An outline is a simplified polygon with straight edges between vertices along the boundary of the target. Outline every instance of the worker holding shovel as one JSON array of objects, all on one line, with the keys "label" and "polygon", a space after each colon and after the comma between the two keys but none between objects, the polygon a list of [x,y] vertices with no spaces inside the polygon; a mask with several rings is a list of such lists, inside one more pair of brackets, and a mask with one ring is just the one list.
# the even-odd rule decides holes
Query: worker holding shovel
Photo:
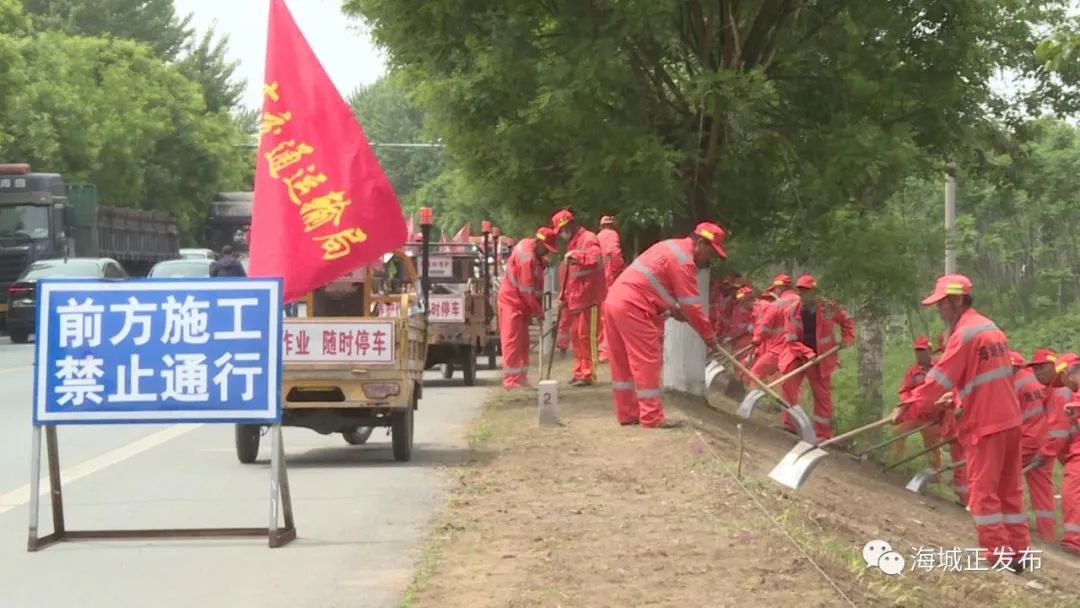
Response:
[{"label": "worker holding shovel", "polygon": [[[971,283],[966,276],[953,274],[939,278],[932,294],[922,301],[925,306],[936,305],[939,314],[951,330],[944,354],[928,373],[925,383],[912,392],[908,402],[894,409],[892,417],[895,424],[907,408],[912,408],[911,416],[923,420],[936,419],[940,406],[934,406],[947,391],[955,390],[964,413],[957,418],[957,439],[964,447],[966,457],[969,503],[980,545],[991,564],[1001,565],[1016,573],[1023,571],[1022,553],[1029,549],[1030,539],[1023,495],[1021,444],[1021,414],[1012,379],[1013,372],[1006,335],[989,319],[972,308]],[[947,399],[945,407],[952,407]]]},{"label": "worker holding shovel", "polygon": [[[1062,548],[1080,558],[1080,441],[1072,440],[1064,457],[1064,480],[1062,490],[1062,499],[1064,526],[1064,533],[1062,541]],[[1064,408],[1067,416],[1072,423],[1074,431],[1080,432],[1080,399],[1077,394],[1080,389],[1080,358],[1070,352],[1060,357],[1056,367],[1061,375],[1064,383],[1074,394]]]},{"label": "worker holding shovel", "polygon": [[526,387],[529,364],[529,323],[531,319],[543,320],[544,313],[541,298],[543,291],[543,272],[548,254],[556,252],[556,235],[551,228],[541,227],[533,238],[522,238],[514,248],[506,265],[504,279],[500,285],[497,298],[499,327],[502,353],[504,390]]},{"label": "worker holding shovel", "polygon": [[704,222],[698,225],[691,237],[661,241],[645,251],[617,278],[604,302],[606,332],[616,418],[621,425],[668,428],[678,426],[676,422],[665,419],[661,398],[662,349],[658,348],[663,336],[662,318],[669,313],[677,320],[685,320],[697,331],[711,353],[720,350],[720,345],[708,316],[697,282],[697,270],[708,267],[714,257],[727,257],[723,245],[724,231],[715,224]]},{"label": "worker holding shovel", "polygon": [[855,335],[854,324],[845,310],[834,302],[818,297],[816,280],[812,275],[806,274],[797,279],[796,286],[799,298],[792,315],[785,318],[785,331],[784,338],[789,346],[780,353],[779,366],[782,371],[794,370],[804,360],[810,360],[821,355],[816,364],[786,381],[782,388],[782,395],[789,404],[797,403],[804,377],[809,379],[814,401],[813,420],[816,435],[819,442],[833,437],[832,375],[838,367],[838,357],[833,348],[837,342],[836,330],[839,326],[841,342],[846,348],[854,343]]},{"label": "worker holding shovel", "polygon": [[[901,403],[908,400],[911,392],[923,383],[934,362],[931,350],[931,341],[929,337],[919,336],[915,340],[913,344],[916,361],[906,372],[899,389],[899,399]],[[942,431],[939,423],[921,431],[924,447],[936,446],[941,440]],[[901,417],[895,431],[898,435],[918,427],[920,422],[911,419],[910,411]],[[935,471],[942,467],[942,458],[939,450],[932,450],[928,456],[930,465]],[[905,442],[901,441],[894,444],[892,451],[893,459],[901,459],[904,455]]]},{"label": "worker holding shovel", "polygon": [[1056,538],[1056,516],[1052,477],[1055,459],[1046,457],[1040,452],[1047,441],[1047,429],[1045,411],[1046,390],[1030,369],[1026,367],[1023,356],[1014,350],[1010,355],[1014,369],[1014,387],[1021,406],[1022,428],[1021,450],[1029,496],[1036,520],[1036,529],[1040,537],[1047,542],[1054,542]]},{"label": "worker holding shovel", "polygon": [[606,292],[603,255],[599,237],[576,221],[572,212],[564,208],[552,215],[552,225],[559,237],[566,241],[567,250],[564,257],[567,267],[565,286],[561,287],[559,305],[563,313],[571,317],[571,343],[574,354],[573,376],[569,386],[588,386],[595,383],[599,356],[598,349],[598,339],[600,316],[600,306],[604,300]]}]

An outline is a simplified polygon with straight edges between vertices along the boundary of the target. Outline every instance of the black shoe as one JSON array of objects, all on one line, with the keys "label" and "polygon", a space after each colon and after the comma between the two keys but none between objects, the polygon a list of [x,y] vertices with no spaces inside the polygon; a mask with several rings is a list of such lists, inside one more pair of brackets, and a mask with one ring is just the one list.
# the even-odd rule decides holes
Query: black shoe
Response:
[{"label": "black shoe", "polygon": [[687,424],[683,421],[679,420],[666,419],[659,424],[654,428],[667,429],[672,429],[684,427]]},{"label": "black shoe", "polygon": [[568,386],[573,387],[585,386],[588,384],[583,380],[575,378],[568,382]]},{"label": "black shoe", "polygon": [[639,420],[635,418],[629,421],[618,423],[622,426],[634,426],[639,425]]}]

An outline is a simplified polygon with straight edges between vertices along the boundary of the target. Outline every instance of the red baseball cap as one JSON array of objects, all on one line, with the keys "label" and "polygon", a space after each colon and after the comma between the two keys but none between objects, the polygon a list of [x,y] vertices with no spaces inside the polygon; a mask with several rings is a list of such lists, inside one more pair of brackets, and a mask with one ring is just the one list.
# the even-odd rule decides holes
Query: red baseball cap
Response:
[{"label": "red baseball cap", "polygon": [[562,209],[553,214],[552,218],[552,225],[555,230],[558,230],[575,220],[573,215],[568,209]]},{"label": "red baseball cap", "polygon": [[767,290],[771,291],[777,287],[784,286],[791,287],[792,281],[789,275],[781,273],[781,274],[776,275]]},{"label": "red baseball cap", "polygon": [[551,227],[543,226],[538,229],[536,235],[536,239],[542,242],[551,253],[557,252],[557,249],[554,244],[556,241],[556,233]]},{"label": "red baseball cap", "polygon": [[1017,351],[1010,351],[1010,357],[1013,367],[1024,367],[1024,362],[1023,355]]},{"label": "red baseball cap", "polygon": [[610,215],[605,215],[600,218],[599,224],[602,225],[608,224],[614,224],[614,216]]},{"label": "red baseball cap", "polygon": [[816,279],[812,275],[808,274],[804,274],[798,278],[796,283],[796,287],[802,289],[812,289],[816,288]]},{"label": "red baseball cap", "polygon": [[1080,357],[1074,353],[1068,352],[1057,357],[1055,364],[1055,371],[1060,374],[1080,365]]},{"label": "red baseball cap", "polygon": [[709,242],[720,258],[728,258],[723,246],[725,234],[724,230],[716,224],[709,222],[701,222],[695,227],[694,234],[701,237]]},{"label": "red baseball cap", "polygon": [[1030,367],[1047,363],[1055,363],[1058,357],[1056,352],[1054,350],[1046,348],[1036,348],[1031,358],[1026,365]]},{"label": "red baseball cap", "polygon": [[925,336],[920,336],[915,338],[913,346],[914,350],[931,350],[931,341],[929,337]]},{"label": "red baseball cap", "polygon": [[971,282],[967,277],[957,274],[945,275],[937,280],[933,293],[922,301],[923,305],[927,306],[935,304],[948,296],[955,295],[966,295],[970,294],[971,288]]},{"label": "red baseball cap", "polygon": [[741,300],[753,294],[753,288],[748,286],[744,286],[739,288],[735,295],[737,300]]}]

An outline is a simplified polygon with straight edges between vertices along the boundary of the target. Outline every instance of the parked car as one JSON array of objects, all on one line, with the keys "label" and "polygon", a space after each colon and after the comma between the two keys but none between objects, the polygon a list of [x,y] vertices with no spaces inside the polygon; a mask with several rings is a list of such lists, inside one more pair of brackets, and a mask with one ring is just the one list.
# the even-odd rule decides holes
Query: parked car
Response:
[{"label": "parked car", "polygon": [[26,343],[34,332],[36,313],[36,284],[38,280],[46,278],[76,278],[127,279],[128,275],[118,262],[110,258],[70,258],[62,259],[39,260],[31,263],[15,281],[10,288],[8,295],[9,306],[6,319],[8,333],[13,343]]},{"label": "parked car", "polygon": [[209,259],[197,259],[192,258],[188,259],[171,260],[160,262],[153,267],[148,275],[148,278],[206,278],[210,276],[210,270],[214,261]]},{"label": "parked car", "polygon": [[213,261],[218,257],[217,253],[211,249],[201,248],[179,248],[179,254],[182,259],[191,259],[200,260],[204,259]]}]

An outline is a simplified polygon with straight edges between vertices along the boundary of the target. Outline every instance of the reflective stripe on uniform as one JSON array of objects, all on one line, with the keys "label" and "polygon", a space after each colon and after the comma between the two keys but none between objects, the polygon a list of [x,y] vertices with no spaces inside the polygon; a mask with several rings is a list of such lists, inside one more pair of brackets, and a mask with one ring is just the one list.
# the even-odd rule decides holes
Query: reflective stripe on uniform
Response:
[{"label": "reflective stripe on uniform", "polygon": [[976,526],[980,526],[995,525],[1004,523],[1004,515],[999,512],[995,513],[980,515],[974,515],[973,518]]},{"label": "reflective stripe on uniform", "polygon": [[663,392],[662,389],[656,388],[658,389],[640,389],[636,391],[636,395],[638,399],[661,397]]},{"label": "reflective stripe on uniform", "polygon": [[790,342],[793,342],[798,341],[799,337],[797,333],[793,332],[792,332],[785,334],[784,339]]},{"label": "reflective stripe on uniform", "polygon": [[1014,389],[1018,391],[1025,386],[1034,382],[1038,382],[1037,378],[1033,375],[1028,375],[1024,377],[1014,381]]},{"label": "reflective stripe on uniform", "polygon": [[989,322],[982,325],[963,329],[961,333],[962,337],[962,343],[966,343],[984,332],[995,331],[999,328],[992,322]]},{"label": "reflective stripe on uniform", "polygon": [[1048,431],[1048,436],[1051,438],[1055,438],[1062,439],[1070,437],[1070,430],[1052,429]]},{"label": "reflective stripe on uniform", "polygon": [[691,257],[687,254],[677,245],[675,240],[668,239],[662,242],[674,253],[679,264],[687,264],[691,262]]},{"label": "reflective stripe on uniform", "polygon": [[818,345],[831,344],[834,340],[834,336],[830,335],[827,335],[822,337],[817,340]]},{"label": "reflective stripe on uniform", "polygon": [[942,386],[947,390],[951,390],[954,386],[952,381],[942,372],[936,368],[932,368],[927,375],[930,378]]},{"label": "reflective stripe on uniform", "polygon": [[1052,511],[1039,511],[1034,511],[1036,518],[1049,519],[1056,519],[1056,512]]},{"label": "reflective stripe on uniform", "polygon": [[528,368],[517,367],[519,368],[504,368],[503,370],[504,376],[509,375],[514,375],[523,373]]},{"label": "reflective stripe on uniform", "polygon": [[1074,523],[1065,523],[1063,527],[1065,532],[1069,532],[1080,533],[1080,524]]},{"label": "reflective stripe on uniform", "polygon": [[596,269],[587,269],[585,270],[580,270],[572,271],[570,274],[571,277],[576,278],[589,275],[593,273]]},{"label": "reflective stripe on uniform", "polygon": [[1003,522],[1006,524],[1024,524],[1028,521],[1027,517],[1025,513],[1007,513],[1003,515]]},{"label": "reflective stripe on uniform", "polygon": [[698,296],[691,296],[679,297],[677,300],[679,304],[684,305],[694,305],[703,304],[702,299],[700,295]]},{"label": "reflective stripe on uniform", "polygon": [[618,382],[612,381],[612,386],[613,390],[617,391],[628,390],[634,390],[634,385],[632,381]]},{"label": "reflective stripe on uniform", "polygon": [[823,417],[815,415],[811,417],[815,423],[824,424],[832,424],[832,417]]},{"label": "reflective stripe on uniform", "polygon": [[1042,405],[1037,405],[1025,410],[1022,414],[1022,420],[1026,421],[1034,417],[1044,414],[1044,409]]},{"label": "reflective stripe on uniform", "polygon": [[642,273],[658,295],[669,307],[674,308],[678,306],[677,301],[659,281],[652,271],[636,260],[629,267]]},{"label": "reflective stripe on uniform", "polygon": [[958,393],[961,398],[968,396],[974,389],[981,385],[1012,375],[1013,371],[1012,367],[1011,364],[976,375],[967,385],[959,389]]}]

